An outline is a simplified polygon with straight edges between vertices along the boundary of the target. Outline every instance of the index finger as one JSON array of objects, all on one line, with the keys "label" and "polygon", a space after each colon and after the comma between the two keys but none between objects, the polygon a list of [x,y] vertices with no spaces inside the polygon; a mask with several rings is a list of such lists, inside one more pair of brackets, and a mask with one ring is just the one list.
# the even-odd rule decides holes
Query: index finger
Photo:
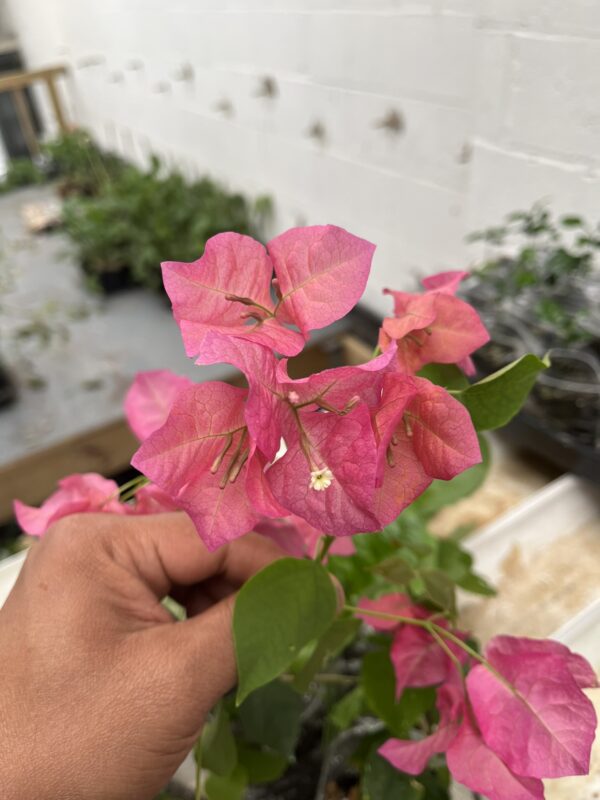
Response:
[{"label": "index finger", "polygon": [[[190,518],[182,512],[176,512],[134,517],[118,518],[120,524],[114,525],[114,534],[126,548],[136,570],[158,597],[165,596],[173,586],[190,586],[214,577],[221,577],[234,587],[240,586],[257,572],[285,554],[275,543],[257,533],[250,533],[212,552],[208,550],[198,535]],[[116,530],[122,525],[132,528],[129,532]]]}]

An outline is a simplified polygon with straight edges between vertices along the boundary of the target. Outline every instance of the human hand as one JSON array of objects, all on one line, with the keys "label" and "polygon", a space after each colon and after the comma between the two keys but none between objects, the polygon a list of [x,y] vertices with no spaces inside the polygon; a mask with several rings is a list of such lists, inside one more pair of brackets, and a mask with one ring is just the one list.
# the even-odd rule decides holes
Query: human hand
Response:
[{"label": "human hand", "polygon": [[[144,800],[152,797],[164,786],[195,743],[207,713],[235,683],[236,673],[231,624],[235,590],[256,572],[283,554],[271,541],[254,533],[209,554],[186,515],[176,513],[151,516],[75,515],[61,520],[30,551],[17,582],[0,615],[0,783],[4,800]],[[159,601],[169,593],[186,606],[190,619],[177,624]]]}]

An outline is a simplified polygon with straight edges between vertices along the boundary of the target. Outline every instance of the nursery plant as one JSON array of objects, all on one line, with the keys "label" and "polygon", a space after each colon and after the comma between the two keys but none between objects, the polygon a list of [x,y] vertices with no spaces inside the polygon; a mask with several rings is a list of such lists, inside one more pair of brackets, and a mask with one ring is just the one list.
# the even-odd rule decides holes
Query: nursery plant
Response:
[{"label": "nursery plant", "polygon": [[9,160],[6,172],[3,178],[0,182],[0,193],[4,194],[15,189],[33,185],[38,185],[44,183],[47,179],[45,173],[35,162],[28,158],[24,157]]},{"label": "nursery plant", "polygon": [[230,193],[208,178],[189,183],[177,172],[165,173],[159,158],[153,156],[149,170],[143,171],[130,164],[125,166],[92,197],[73,197],[65,203],[63,218],[66,231],[75,245],[80,261],[88,275],[106,288],[106,278],[112,274],[127,272],[126,281],[156,290],[162,287],[159,263],[166,252],[173,259],[188,260],[196,256],[210,237],[224,230],[234,230],[240,233],[257,235],[270,211],[268,198],[259,198],[253,203],[239,193]]},{"label": "nursery plant", "polygon": [[509,214],[504,225],[490,228],[470,235],[471,242],[485,242],[492,249],[470,281],[470,293],[483,312],[490,312],[494,305],[513,312],[535,325],[546,346],[588,345],[598,338],[597,322],[594,318],[600,283],[597,273],[597,261],[600,254],[600,225],[590,225],[583,217],[573,214],[555,219],[547,207],[537,204],[527,211],[519,211]]},{"label": "nursery plant", "polygon": [[[551,351],[552,366],[537,385],[527,406],[527,412],[540,419],[557,438],[574,449],[600,447],[600,226],[591,225],[580,216],[572,214],[555,219],[548,209],[538,204],[528,211],[520,211],[509,215],[505,224],[474,234],[470,239],[485,242],[487,253],[483,262],[467,283],[465,295],[479,310],[490,330],[492,341],[478,353],[477,362],[485,369],[498,369],[526,350],[539,354]],[[598,467],[597,461],[591,468],[592,476]]]},{"label": "nursery plant", "polygon": [[97,146],[87,132],[81,129],[75,129],[46,143],[43,147],[43,154],[46,160],[47,173],[57,179],[59,193],[64,196],[94,196],[101,192],[104,187],[119,175],[126,163],[116,154],[104,151]]},{"label": "nursery plant", "polygon": [[[327,797],[447,799],[450,777],[491,800],[531,800],[544,797],[542,778],[587,774],[597,718],[583,689],[598,685],[590,664],[557,642],[497,635],[482,649],[461,626],[455,588],[485,594],[492,592],[456,539],[438,540],[427,531],[427,518],[446,502],[471,492],[485,475],[486,447],[482,432],[502,426],[518,411],[546,361],[532,354],[473,384],[471,355],[489,339],[476,310],[455,295],[463,272],[448,272],[426,278],[421,294],[389,291],[395,310],[382,324],[378,348],[367,364],[329,369],[297,380],[288,377],[288,359],[302,352],[310,332],[345,316],[359,300],[368,277],[375,246],[333,225],[292,229],[263,246],[249,237],[227,232],[210,238],[199,261],[163,263],[163,278],[188,355],[200,365],[224,362],[240,369],[247,381],[246,389],[213,381],[197,384],[164,370],[138,375],[126,398],[126,415],[141,444],[131,463],[144,474],[122,487],[94,474],[69,476],[39,509],[15,503],[16,516],[24,531],[39,537],[60,517],[85,510],[134,515],[177,509],[187,512],[210,551],[252,531],[273,538],[289,554],[253,577],[237,595],[233,624],[238,672],[238,689],[215,707],[195,748],[197,775],[196,797],[210,800]],[[175,616],[185,611],[166,599]]]}]

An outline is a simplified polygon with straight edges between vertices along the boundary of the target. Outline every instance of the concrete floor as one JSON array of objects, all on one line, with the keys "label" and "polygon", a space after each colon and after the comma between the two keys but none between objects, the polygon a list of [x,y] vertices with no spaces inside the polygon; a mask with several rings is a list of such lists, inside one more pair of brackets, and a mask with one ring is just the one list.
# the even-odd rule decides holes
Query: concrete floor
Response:
[{"label": "concrete floor", "polygon": [[[87,430],[121,418],[123,397],[137,371],[164,368],[198,379],[215,379],[231,372],[227,366],[197,367],[185,355],[178,328],[163,299],[143,290],[133,290],[103,300],[85,287],[81,271],[69,247],[69,240],[60,231],[33,236],[26,232],[21,216],[22,204],[52,199],[55,195],[51,187],[36,187],[13,192],[0,198],[0,355],[19,383],[19,400],[14,406],[0,411],[0,466]],[[37,320],[51,330],[50,340],[45,344],[37,337],[22,339],[17,336],[19,330]],[[42,388],[31,388],[32,377],[41,378]]]}]

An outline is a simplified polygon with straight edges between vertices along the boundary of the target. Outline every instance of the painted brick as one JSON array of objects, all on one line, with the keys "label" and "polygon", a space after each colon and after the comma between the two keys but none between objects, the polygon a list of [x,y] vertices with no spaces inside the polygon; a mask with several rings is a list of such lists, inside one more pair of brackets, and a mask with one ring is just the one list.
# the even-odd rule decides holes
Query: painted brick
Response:
[{"label": "painted brick", "polygon": [[515,143],[552,153],[565,154],[576,157],[600,158],[600,40],[557,39],[539,38],[532,36],[518,36],[514,43],[514,59],[517,65],[511,87],[508,114],[511,136]]},{"label": "painted brick", "polygon": [[[335,222],[377,243],[378,249],[365,303],[384,314],[389,309],[379,290],[384,286],[411,287],[415,276],[431,270],[463,266],[468,258],[463,239],[468,230],[498,221],[505,213],[546,197],[560,210],[577,210],[596,218],[600,175],[597,143],[600,137],[600,4],[595,0],[382,0],[168,0],[44,0],[8,0],[30,66],[64,60],[73,67],[68,85],[73,117],[106,144],[143,164],[154,151],[189,175],[211,174],[228,185],[252,193],[270,192],[277,202],[273,231],[297,224]],[[393,109],[402,115],[405,129],[396,135],[376,126]],[[261,79],[268,75],[277,81],[276,98],[257,97]],[[308,136],[309,127],[319,120],[325,129],[324,143]],[[183,63],[193,67],[193,81],[175,80]],[[80,61],[92,55],[104,58],[100,65],[82,68]],[[231,103],[231,116],[215,109],[224,99]],[[132,60],[139,60],[141,69],[131,69]]]},{"label": "painted brick", "polygon": [[485,24],[528,28],[528,29],[553,33],[577,33],[585,36],[600,34],[600,6],[596,0],[546,0],[480,0],[480,15]]},{"label": "painted brick", "polygon": [[466,105],[470,99],[472,68],[471,57],[474,32],[471,19],[447,17],[357,14],[353,15],[340,14],[322,18],[313,16],[310,46],[310,74],[315,80],[339,86],[383,93],[395,96],[408,96],[446,100],[455,104]]},{"label": "painted brick", "polygon": [[534,202],[543,201],[558,213],[574,212],[586,215],[595,222],[598,218],[598,199],[600,191],[600,171],[587,167],[505,150],[477,142],[474,151],[472,178],[468,201],[467,226],[470,231],[498,223],[511,210],[529,208]]}]

